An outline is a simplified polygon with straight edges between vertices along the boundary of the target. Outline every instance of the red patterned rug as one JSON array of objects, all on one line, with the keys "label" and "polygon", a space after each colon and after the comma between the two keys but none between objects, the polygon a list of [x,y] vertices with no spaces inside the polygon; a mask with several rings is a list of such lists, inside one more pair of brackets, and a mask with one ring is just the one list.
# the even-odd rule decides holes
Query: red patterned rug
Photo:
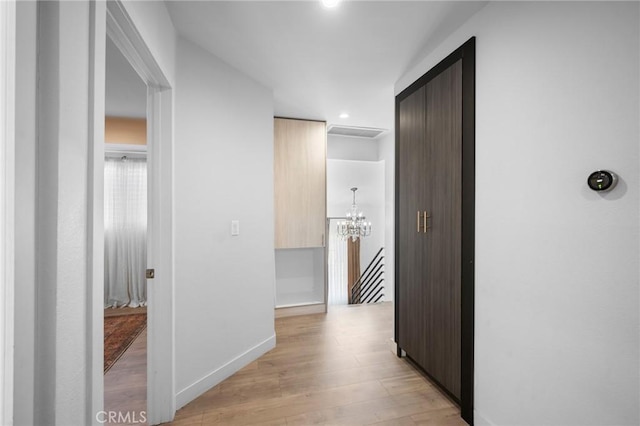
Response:
[{"label": "red patterned rug", "polygon": [[137,337],[146,327],[146,312],[139,314],[135,314],[107,317],[104,318],[104,373],[106,373],[124,353]]}]

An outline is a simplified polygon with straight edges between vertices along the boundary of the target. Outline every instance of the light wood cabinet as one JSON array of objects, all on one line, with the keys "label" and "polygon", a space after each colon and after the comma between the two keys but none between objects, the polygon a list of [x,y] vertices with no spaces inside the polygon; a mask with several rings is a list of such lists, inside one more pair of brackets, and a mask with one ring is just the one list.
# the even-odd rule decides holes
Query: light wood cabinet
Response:
[{"label": "light wood cabinet", "polygon": [[279,118],[275,118],[274,127],[275,243],[275,248],[299,248],[324,246],[324,238],[326,219],[326,122]]}]

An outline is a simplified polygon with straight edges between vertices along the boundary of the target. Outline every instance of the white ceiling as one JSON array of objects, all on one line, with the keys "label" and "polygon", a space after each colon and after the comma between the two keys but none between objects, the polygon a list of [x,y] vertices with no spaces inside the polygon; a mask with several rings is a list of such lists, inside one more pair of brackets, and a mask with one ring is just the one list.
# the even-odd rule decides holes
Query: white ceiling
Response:
[{"label": "white ceiling", "polygon": [[[180,35],[200,46],[274,91],[275,112],[277,116],[325,120],[330,123],[391,129],[394,121],[394,83],[434,47],[487,3],[478,1],[344,1],[331,10],[323,7],[319,0],[307,1],[194,1],[167,1],[167,6],[176,29]],[[351,114],[347,120],[338,117],[343,111]]]}]

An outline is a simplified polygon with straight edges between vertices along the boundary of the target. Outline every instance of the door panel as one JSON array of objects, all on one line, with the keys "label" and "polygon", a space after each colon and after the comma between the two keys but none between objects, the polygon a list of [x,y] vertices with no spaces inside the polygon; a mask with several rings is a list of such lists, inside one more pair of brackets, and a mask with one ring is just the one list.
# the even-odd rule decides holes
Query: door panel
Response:
[{"label": "door panel", "polygon": [[427,359],[424,367],[430,374],[456,397],[460,398],[461,286],[461,200],[462,108],[461,85],[462,69],[460,60],[426,84],[426,181],[426,208],[429,214],[429,229],[425,236],[427,251],[426,258],[425,293],[423,298],[425,313],[425,333],[427,337]]},{"label": "door panel", "polygon": [[[462,62],[457,61],[399,103],[399,124],[400,132],[398,142],[399,167],[398,176],[399,227],[398,266],[399,292],[399,343],[401,348],[431,376],[455,397],[460,399],[461,369],[461,182],[462,128]],[[425,214],[427,227],[425,231]]]},{"label": "door panel", "polygon": [[[460,403],[462,418],[473,425],[474,327],[475,132],[475,39],[471,38],[403,91],[396,98],[396,340],[400,353],[404,352],[444,390]],[[417,211],[423,219],[428,215],[428,230],[416,228]]]},{"label": "door panel", "polygon": [[417,229],[421,224],[417,216],[420,206],[423,205],[424,181],[421,177],[420,170],[424,169],[425,101],[425,88],[423,87],[402,101],[399,106],[399,119],[401,131],[398,141],[399,164],[403,165],[398,170],[398,180],[400,184],[398,188],[399,218],[399,246],[395,249],[398,262],[398,278],[402,285],[398,287],[399,295],[398,300],[400,313],[398,327],[398,344],[418,362],[423,362],[426,351],[425,338],[421,325],[424,321],[422,270],[424,251],[424,241]]}]

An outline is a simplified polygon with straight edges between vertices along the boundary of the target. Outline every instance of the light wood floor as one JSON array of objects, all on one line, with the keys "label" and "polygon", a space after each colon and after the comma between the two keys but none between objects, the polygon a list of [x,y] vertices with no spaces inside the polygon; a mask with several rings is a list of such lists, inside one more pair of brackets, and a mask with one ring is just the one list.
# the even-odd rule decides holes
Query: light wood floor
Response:
[{"label": "light wood floor", "polygon": [[[374,305],[330,307],[330,313],[276,319],[277,347],[177,412],[173,425],[307,425],[311,424],[342,425],[376,424],[381,425],[414,425],[461,426],[467,424],[459,418],[458,408],[402,358],[398,359],[390,349],[393,308],[391,303]],[[146,410],[146,329],[105,376],[105,411],[139,413]]]},{"label": "light wood floor", "polygon": [[392,304],[334,307],[327,313],[276,319],[277,347],[177,412],[173,425],[307,425],[311,424],[344,425],[377,424],[382,425],[424,425],[453,426],[466,424],[459,416],[458,408],[407,362],[396,357],[390,350],[393,308]]},{"label": "light wood floor", "polygon": [[[147,332],[146,327],[111,368],[104,377],[104,411],[122,413],[123,417],[129,413],[131,419],[141,419],[140,411],[146,412],[147,360]],[[110,425],[127,424],[134,424],[117,422],[106,422]],[[138,421],[137,425],[147,425]]]}]

